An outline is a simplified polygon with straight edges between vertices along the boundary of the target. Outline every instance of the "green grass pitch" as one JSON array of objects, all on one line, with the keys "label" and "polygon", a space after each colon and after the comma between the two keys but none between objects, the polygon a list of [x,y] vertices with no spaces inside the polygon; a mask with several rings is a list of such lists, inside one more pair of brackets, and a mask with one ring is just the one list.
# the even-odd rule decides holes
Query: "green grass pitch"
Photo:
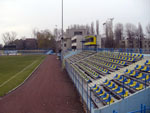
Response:
[{"label": "green grass pitch", "polygon": [[27,56],[0,56],[0,96],[3,96],[23,82],[33,71],[44,59],[47,56],[41,55],[27,55],[29,56],[25,55]]}]

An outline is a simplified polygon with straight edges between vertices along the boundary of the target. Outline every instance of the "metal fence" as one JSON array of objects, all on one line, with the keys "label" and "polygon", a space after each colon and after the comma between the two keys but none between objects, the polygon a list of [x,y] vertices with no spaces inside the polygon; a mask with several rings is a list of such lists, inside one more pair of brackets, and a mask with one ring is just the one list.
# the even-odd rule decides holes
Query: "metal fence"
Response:
[{"label": "metal fence", "polygon": [[82,79],[84,78],[79,77],[81,76],[77,74],[79,73],[75,73],[77,72],[72,68],[71,67],[69,63],[67,62],[65,62],[66,69],[68,73],[76,88],[80,95],[81,95],[83,105],[85,103],[86,103],[86,107],[87,113],[92,113],[93,111],[94,106],[91,98],[91,89],[88,85],[88,83],[87,83]]},{"label": "metal fence", "polygon": [[[150,49],[146,49],[132,48],[116,48],[118,49],[114,48],[85,48],[83,49],[77,49],[80,50],[87,50],[98,51],[96,52],[101,51],[105,51],[116,52],[120,52],[133,53],[146,54],[150,54]],[[64,52],[69,51],[73,51],[70,49],[69,49]]]}]

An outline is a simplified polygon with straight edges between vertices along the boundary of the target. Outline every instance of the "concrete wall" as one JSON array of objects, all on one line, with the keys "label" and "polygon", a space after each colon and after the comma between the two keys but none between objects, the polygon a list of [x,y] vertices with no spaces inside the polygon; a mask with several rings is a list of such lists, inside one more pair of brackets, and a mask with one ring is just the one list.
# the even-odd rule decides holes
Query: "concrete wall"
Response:
[{"label": "concrete wall", "polygon": [[113,113],[113,109],[114,110],[118,113],[125,113],[137,110],[141,110],[140,109],[141,104],[143,104],[147,106],[148,107],[150,107],[150,87],[145,89],[144,90],[137,93],[131,96],[130,96],[127,98],[123,100],[113,104],[112,103],[109,107],[109,105],[98,110],[94,110],[93,113]]},{"label": "concrete wall", "polygon": [[[67,49],[71,49],[71,38],[68,38],[64,39],[62,47],[63,51],[66,51]],[[64,46],[65,45],[67,46]]]},{"label": "concrete wall", "polygon": [[101,36],[99,34],[97,37],[97,42],[98,48],[101,48],[102,47],[101,40]]},{"label": "concrete wall", "polygon": [[86,36],[78,36],[77,39],[77,49],[82,49],[82,42],[81,42],[84,38]]},{"label": "concrete wall", "polygon": [[76,35],[73,34],[76,32],[82,32],[82,35],[87,35],[87,30],[85,29],[77,29],[71,28],[73,29],[67,29],[66,31],[66,35],[65,33],[66,37],[69,37],[67,38],[71,37],[70,38],[72,37]]}]

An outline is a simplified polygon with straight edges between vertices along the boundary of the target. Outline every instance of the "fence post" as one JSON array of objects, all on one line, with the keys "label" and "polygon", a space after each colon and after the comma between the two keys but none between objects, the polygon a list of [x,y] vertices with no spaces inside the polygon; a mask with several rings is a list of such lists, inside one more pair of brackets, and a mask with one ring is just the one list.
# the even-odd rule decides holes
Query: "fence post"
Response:
[{"label": "fence post", "polygon": [[73,81],[75,85],[75,75],[73,73]]},{"label": "fence post", "polygon": [[79,74],[78,76],[78,91],[79,89]]},{"label": "fence post", "polygon": [[[110,97],[110,91],[109,93],[109,97],[108,100]],[[109,102],[109,107],[110,105],[110,100]]]},{"label": "fence post", "polygon": [[146,113],[146,105],[144,105],[144,113]]},{"label": "fence post", "polygon": [[[124,91],[124,74],[123,76],[123,93]],[[123,95],[123,100],[124,98],[124,93]]]},{"label": "fence post", "polygon": [[74,82],[73,79],[73,77],[76,72],[74,70],[71,77],[73,82]]},{"label": "fence post", "polygon": [[146,77],[147,75],[145,73],[145,90],[146,88]]},{"label": "fence post", "polygon": [[141,104],[141,113],[142,113],[143,108],[143,104]]},{"label": "fence post", "polygon": [[75,85],[77,89],[77,77],[75,75]]},{"label": "fence post", "polygon": [[91,86],[90,88],[90,113],[91,113]]},{"label": "fence post", "polygon": [[82,104],[83,102],[83,77],[82,79]]},{"label": "fence post", "polygon": [[88,113],[88,82],[87,84],[87,113]]}]

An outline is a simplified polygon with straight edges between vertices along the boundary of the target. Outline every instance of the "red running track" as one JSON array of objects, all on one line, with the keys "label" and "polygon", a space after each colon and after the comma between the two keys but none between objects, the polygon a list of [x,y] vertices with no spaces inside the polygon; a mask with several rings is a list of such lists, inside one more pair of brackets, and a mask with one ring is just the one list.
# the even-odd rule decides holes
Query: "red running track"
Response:
[{"label": "red running track", "polygon": [[0,113],[83,113],[83,109],[79,99],[80,98],[71,80],[65,71],[62,71],[59,60],[57,60],[55,55],[51,55],[53,56],[48,56],[40,66],[26,82],[20,87],[19,88],[0,99]]}]

